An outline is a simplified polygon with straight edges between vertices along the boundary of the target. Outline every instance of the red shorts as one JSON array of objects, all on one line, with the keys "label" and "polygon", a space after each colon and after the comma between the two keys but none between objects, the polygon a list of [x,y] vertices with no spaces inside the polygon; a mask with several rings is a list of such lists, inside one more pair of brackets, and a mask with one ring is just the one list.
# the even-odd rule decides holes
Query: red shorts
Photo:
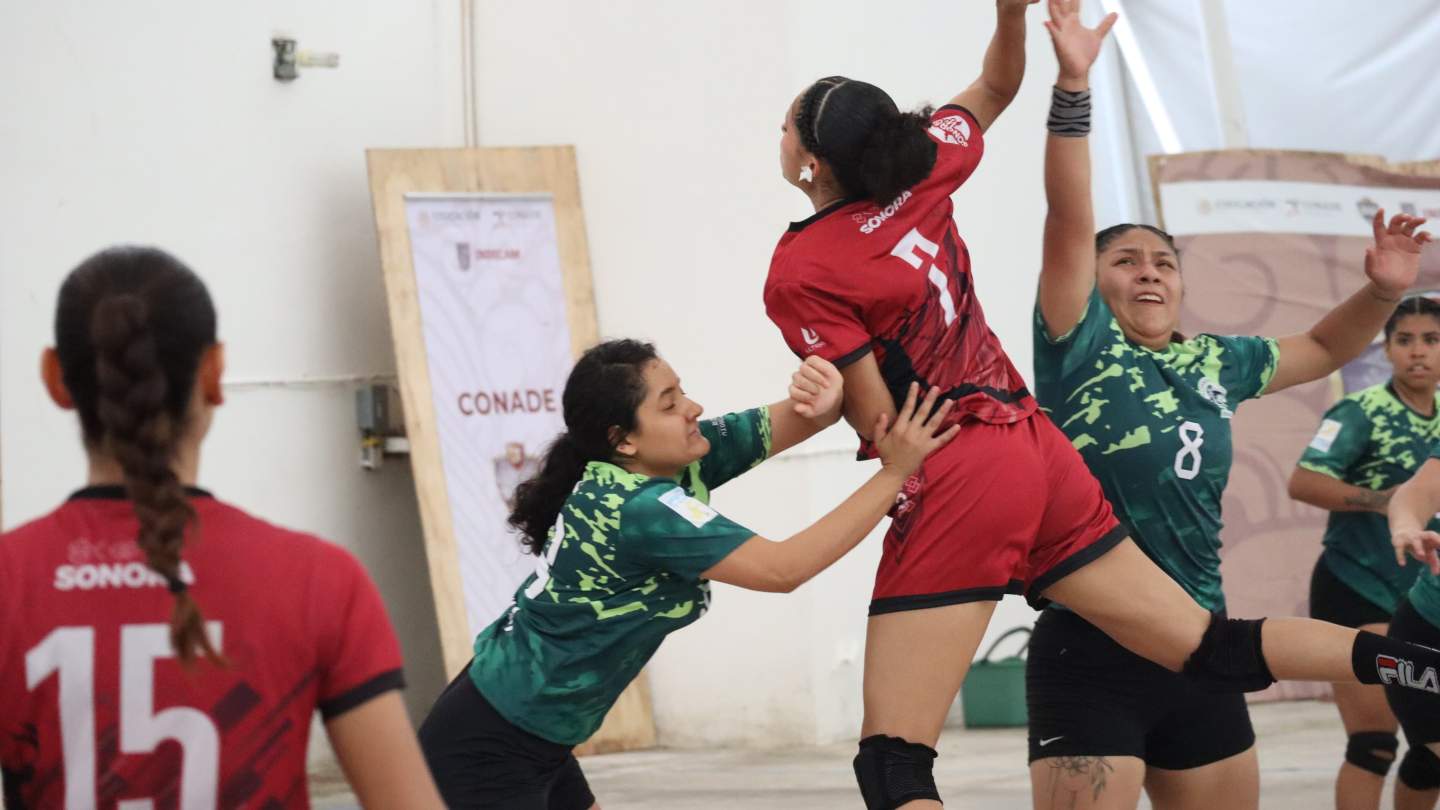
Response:
[{"label": "red shorts", "polygon": [[1066,436],[1041,412],[1031,417],[1007,426],[968,421],[950,445],[927,459],[918,473],[907,481],[890,515],[894,519],[885,538],[870,609],[872,615],[968,602],[998,600],[1005,594],[1026,594],[1034,604],[1047,587],[1107,552],[1129,535],[1117,520],[1100,487]]}]

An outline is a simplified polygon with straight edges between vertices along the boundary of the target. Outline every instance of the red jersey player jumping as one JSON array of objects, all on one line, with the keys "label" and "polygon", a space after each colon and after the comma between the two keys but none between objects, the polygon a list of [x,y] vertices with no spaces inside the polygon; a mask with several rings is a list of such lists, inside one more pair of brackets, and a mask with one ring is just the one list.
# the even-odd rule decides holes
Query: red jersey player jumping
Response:
[{"label": "red jersey player jumping", "polygon": [[[816,214],[789,227],[775,250],[764,293],[767,312],[797,356],[820,355],[843,370],[845,418],[864,438],[880,414],[892,414],[910,383],[939,387],[954,404],[949,419],[963,427],[953,443],[928,458],[897,500],[875,583],[867,631],[862,734],[854,770],[868,808],[941,808],[932,773],[937,736],[998,599],[1007,592],[1062,603],[1139,655],[1221,690],[1250,692],[1278,678],[1376,683],[1394,675],[1394,655],[1423,667],[1440,663],[1440,654],[1413,645],[1398,651],[1383,637],[1304,619],[1271,619],[1263,623],[1208,613],[1130,541],[1072,443],[1042,413],[989,327],[976,297],[968,252],[956,229],[950,197],[974,171],[984,150],[984,133],[1016,95],[1024,70],[1025,10],[1034,0],[997,0],[998,24],[979,79],[939,110],[903,114],[879,87],[842,77],[824,78],[803,91],[786,110],[780,151],[783,176],[808,195]],[[1418,256],[1379,268],[1372,278],[1397,299],[1418,273]],[[1051,123],[1062,128],[1089,127],[1089,106],[1059,94]],[[1073,0],[1051,0],[1051,13],[1073,25]],[[1097,50],[1110,20],[1079,40]]]},{"label": "red jersey player jumping", "polygon": [[366,807],[441,808],[402,704],[401,653],[377,591],[355,558],[337,546],[265,523],[195,487],[201,441],[221,400],[222,346],[216,340],[216,313],[203,283],[185,266],[160,250],[116,247],[89,258],[71,273],[60,290],[55,326],[56,346],[43,354],[43,378],[55,403],[78,412],[89,461],[89,482],[52,513],[0,536],[0,760],[7,808],[287,808],[308,806],[305,750],[316,708],[357,796]]}]

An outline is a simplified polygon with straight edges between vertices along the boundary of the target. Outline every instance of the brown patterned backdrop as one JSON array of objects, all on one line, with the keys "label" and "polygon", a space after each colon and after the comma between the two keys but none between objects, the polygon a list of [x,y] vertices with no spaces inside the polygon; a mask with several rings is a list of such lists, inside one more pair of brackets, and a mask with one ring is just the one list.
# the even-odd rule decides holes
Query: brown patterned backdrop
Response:
[{"label": "brown patterned backdrop", "polygon": [[[1317,427],[1322,414],[1341,394],[1384,380],[1390,370],[1376,343],[1364,356],[1331,377],[1265,397],[1238,410],[1234,423],[1234,465],[1224,504],[1222,566],[1229,609],[1234,616],[1307,615],[1309,575],[1319,554],[1326,512],[1289,500],[1286,489],[1293,466]],[[1367,237],[1261,233],[1194,234],[1177,238],[1186,280],[1181,329],[1187,333],[1205,332],[1280,336],[1303,331],[1364,283],[1363,260]],[[1186,154],[1151,158],[1158,208],[1161,185],[1180,181],[1269,180],[1440,190],[1440,163],[1388,166],[1375,159],[1316,153],[1235,151]],[[1325,685],[1282,683],[1256,696],[1258,700],[1320,697],[1329,693]],[[1418,290],[1440,290],[1440,248],[1425,252]],[[1355,206],[1343,215],[1363,218],[1374,206],[1357,188]],[[1282,198],[1254,202],[1286,209],[1304,201]]]}]

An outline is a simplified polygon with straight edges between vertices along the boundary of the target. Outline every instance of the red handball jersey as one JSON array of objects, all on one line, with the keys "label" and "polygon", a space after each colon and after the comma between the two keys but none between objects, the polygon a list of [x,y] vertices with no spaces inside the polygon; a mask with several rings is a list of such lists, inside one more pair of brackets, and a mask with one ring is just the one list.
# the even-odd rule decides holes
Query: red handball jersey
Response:
[{"label": "red handball jersey", "polygon": [[868,201],[843,200],[790,227],[775,249],[764,293],[767,312],[792,350],[801,358],[814,353],[842,367],[873,350],[886,384],[899,405],[912,381],[941,388],[947,398],[957,400],[949,421],[975,419],[999,425],[1020,421],[1036,411],[1036,403],[987,323],[975,293],[968,251],[955,226],[951,195],[975,170],[983,153],[983,136],[971,112],[951,104],[934,111],[928,133],[938,146],[936,162],[929,176],[882,209]]},{"label": "red handball jersey", "polygon": [[0,757],[7,808],[125,809],[308,807],[306,751],[314,710],[330,719],[402,684],[400,649],[375,586],[353,556],[336,545],[267,524],[198,490],[189,490],[199,520],[184,553],[183,575],[206,620],[211,639],[230,663],[224,670],[200,661],[188,672],[175,660],[168,637],[173,598],[134,541],[138,525],[120,487],[93,487],[79,492],[48,516],[0,536]]}]

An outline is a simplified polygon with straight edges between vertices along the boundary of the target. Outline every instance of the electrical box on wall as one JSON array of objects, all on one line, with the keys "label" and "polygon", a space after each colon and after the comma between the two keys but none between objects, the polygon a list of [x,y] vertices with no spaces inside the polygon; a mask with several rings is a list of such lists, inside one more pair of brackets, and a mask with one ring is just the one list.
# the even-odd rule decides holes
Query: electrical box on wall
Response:
[{"label": "electrical box on wall", "polygon": [[404,455],[409,453],[409,444],[405,432],[402,404],[398,389],[391,385],[376,383],[359,388],[355,393],[357,426],[361,437],[361,466],[367,469],[379,469],[386,455]]}]

